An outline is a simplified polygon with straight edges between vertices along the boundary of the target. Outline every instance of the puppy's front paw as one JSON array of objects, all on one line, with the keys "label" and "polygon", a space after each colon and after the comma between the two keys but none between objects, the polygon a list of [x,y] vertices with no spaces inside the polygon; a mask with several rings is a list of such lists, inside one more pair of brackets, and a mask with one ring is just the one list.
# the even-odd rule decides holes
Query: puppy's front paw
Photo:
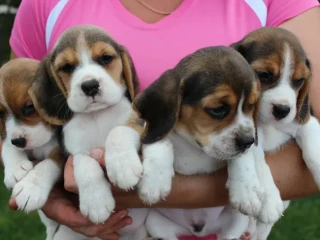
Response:
[{"label": "puppy's front paw", "polygon": [[258,219],[262,222],[268,224],[272,224],[274,223],[281,217],[284,210],[284,206],[279,192],[278,189],[275,189],[269,193],[267,193],[265,201],[264,201],[259,214]]},{"label": "puppy's front paw", "polygon": [[246,183],[244,182],[233,180],[228,180],[227,185],[228,190],[229,188],[229,192],[230,202],[232,207],[238,210],[242,213],[246,215],[253,216],[257,216],[259,213],[262,205],[262,201],[259,199],[263,199],[264,192],[259,183],[254,181]]},{"label": "puppy's front paw", "polygon": [[[120,188],[125,190],[132,189],[137,185],[142,175],[143,169],[142,164],[136,150],[135,149],[117,154],[118,159],[114,159],[116,154],[111,152],[110,153],[111,149],[109,148],[106,154],[106,167],[108,176],[111,182]],[[109,156],[113,155],[113,160]]]},{"label": "puppy's front paw", "polygon": [[147,204],[153,204],[166,197],[170,193],[171,187],[172,179],[174,175],[173,162],[174,158],[173,151],[173,147],[170,141],[164,140],[164,141],[144,146],[143,153],[143,164],[144,170],[142,178],[140,181],[138,186],[140,198]]},{"label": "puppy's front paw", "polygon": [[45,176],[40,172],[34,169],[28,173],[26,177],[16,184],[13,190],[12,196],[15,196],[16,201],[18,208],[23,210],[28,213],[29,212],[42,208],[46,202],[49,194],[52,188],[52,184],[46,182]]},{"label": "puppy's front paw", "polygon": [[115,202],[111,192],[109,183],[105,179],[101,179],[101,180],[93,182],[89,185],[83,188],[79,188],[80,208],[81,213],[85,216],[89,218],[92,222],[97,224],[105,222],[113,211],[115,207]]},{"label": "puppy's front paw", "polygon": [[172,178],[175,174],[171,171],[161,171],[153,175],[144,174],[140,182],[139,181],[138,189],[140,198],[146,203],[151,205],[166,197],[167,197],[171,190]]},{"label": "puppy's front paw", "polygon": [[8,166],[5,170],[5,175],[4,182],[5,186],[9,189],[11,189],[15,186],[17,182],[21,181],[27,174],[29,171],[33,169],[33,164],[31,161],[27,160],[24,160],[15,166]]},{"label": "puppy's front paw", "polygon": [[111,131],[108,136],[106,141],[106,145],[105,162],[108,176],[111,182],[122,189],[127,190],[132,188],[137,185],[142,175],[143,169],[138,152],[140,145],[140,136],[135,130],[125,126],[118,126]]}]

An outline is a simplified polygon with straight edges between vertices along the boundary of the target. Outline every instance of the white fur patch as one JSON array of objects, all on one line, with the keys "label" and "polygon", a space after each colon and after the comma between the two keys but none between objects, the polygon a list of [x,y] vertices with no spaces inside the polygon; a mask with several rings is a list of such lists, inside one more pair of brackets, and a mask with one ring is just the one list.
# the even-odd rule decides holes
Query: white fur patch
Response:
[{"label": "white fur patch", "polygon": [[30,212],[42,208],[46,202],[50,192],[55,183],[57,182],[62,173],[62,169],[55,163],[50,159],[45,159],[36,165],[21,181],[17,183],[13,189],[12,196],[15,196],[16,202],[18,207],[26,212]]},{"label": "white fur patch", "polygon": [[111,182],[122,189],[126,190],[131,189],[136,185],[137,185],[142,175],[143,169],[138,152],[140,145],[140,135],[134,130],[128,127],[124,126],[118,126],[113,129],[109,134],[106,141],[105,149],[107,149],[105,156],[105,162],[108,176]]},{"label": "white fur patch", "polygon": [[75,180],[78,186],[79,192],[80,206],[80,210],[82,214],[90,219],[94,223],[101,223],[107,220],[113,211],[115,207],[115,202],[110,189],[110,185],[106,179],[103,171],[101,167],[97,161],[87,155],[83,154],[75,154],[74,157],[74,172]]},{"label": "white fur patch", "polygon": [[173,163],[174,159],[174,155],[173,148],[172,144],[169,139],[165,139],[152,144],[144,145],[142,150],[143,154],[143,175],[141,181],[139,182],[138,189],[140,197],[145,203],[149,204],[153,204],[166,197],[170,193],[171,189],[172,179],[174,175]]}]

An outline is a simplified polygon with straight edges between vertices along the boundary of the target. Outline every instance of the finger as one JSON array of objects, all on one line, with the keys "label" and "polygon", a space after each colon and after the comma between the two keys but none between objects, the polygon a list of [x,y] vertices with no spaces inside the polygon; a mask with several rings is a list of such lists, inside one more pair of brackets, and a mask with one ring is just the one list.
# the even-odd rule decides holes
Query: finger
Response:
[{"label": "finger", "polygon": [[51,201],[49,200],[42,209],[43,211],[49,218],[54,220],[62,224],[72,228],[79,227],[88,226],[92,225],[92,224],[89,219],[85,218],[81,213],[78,208],[75,207],[71,201],[62,201],[59,199],[57,200],[53,200]]},{"label": "finger", "polygon": [[132,220],[133,221],[131,217],[127,216],[115,225],[112,228],[112,232],[116,232],[121,229],[127,226],[132,224]]},{"label": "finger", "polygon": [[99,164],[103,167],[105,167],[104,149],[102,148],[96,148],[92,150],[90,156],[99,162]]},{"label": "finger", "polygon": [[118,211],[111,215],[103,225],[109,226],[109,228],[112,226],[116,225],[116,224],[128,215],[128,210],[121,210],[119,211]]},{"label": "finger", "polygon": [[64,187],[67,191],[75,193],[78,193],[78,190],[77,185],[75,181],[74,175],[73,160],[72,156],[69,156],[69,157],[65,165],[64,172]]},{"label": "finger", "polygon": [[9,208],[12,210],[18,210],[18,206],[16,202],[15,198],[12,198],[10,199],[8,205],[9,203]]}]

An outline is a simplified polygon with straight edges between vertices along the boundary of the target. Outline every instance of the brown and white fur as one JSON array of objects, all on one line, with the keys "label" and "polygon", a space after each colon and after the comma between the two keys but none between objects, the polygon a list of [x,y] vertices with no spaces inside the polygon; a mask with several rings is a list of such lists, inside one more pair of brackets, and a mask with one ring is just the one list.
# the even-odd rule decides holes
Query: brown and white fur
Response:
[{"label": "brown and white fur", "polygon": [[[266,27],[254,31],[232,46],[242,54],[250,64],[260,79],[262,91],[262,97],[258,125],[259,145],[256,157],[256,166],[261,183],[265,189],[270,201],[265,201],[262,206],[259,218],[263,220],[273,220],[269,222],[275,222],[289,205],[289,201],[284,201],[282,205],[279,192],[273,181],[268,165],[265,163],[264,152],[274,152],[294,138],[302,151],[304,161],[311,172],[317,185],[320,187],[320,160],[319,162],[320,149],[318,145],[320,141],[320,126],[318,120],[311,115],[311,110],[309,92],[312,74],[311,65],[303,48],[297,37],[292,33],[283,29]],[[256,220],[252,219],[250,228],[253,228],[253,233],[252,240],[266,240],[272,228],[272,223],[266,225],[259,220],[255,229]],[[270,212],[274,203],[277,211]]]},{"label": "brown and white fur", "polygon": [[[89,25],[82,25],[67,29],[58,40],[52,51],[41,63],[33,85],[33,98],[36,107],[47,121],[53,124],[62,125],[63,144],[67,152],[73,155],[74,175],[79,190],[80,212],[94,223],[101,223],[108,219],[115,207],[115,203],[109,183],[106,178],[104,172],[97,161],[90,157],[90,151],[96,147],[104,147],[107,136],[111,129],[116,126],[125,124],[132,111],[131,102],[138,90],[138,83],[133,64],[129,55],[125,48],[117,43],[102,29]],[[143,222],[146,210],[132,209],[130,215],[138,211]],[[140,220],[134,220],[136,224]]]},{"label": "brown and white fur", "polygon": [[[35,76],[39,62],[31,59],[16,59],[8,62],[0,68],[0,121],[1,135],[3,143],[1,153],[5,169],[5,175],[4,182],[7,188],[12,190],[12,196],[15,197],[18,208],[26,212],[38,210],[43,222],[47,227],[47,239],[51,239],[54,233],[57,224],[48,225],[49,221],[40,210],[46,202],[50,192],[54,185],[60,179],[65,161],[64,157],[58,143],[58,133],[59,129],[45,121],[37,112],[29,95],[29,91]],[[35,166],[32,161],[32,159],[39,161]]]},{"label": "brown and white fur", "polygon": [[[199,50],[181,60],[176,67],[163,73],[157,80],[135,98],[133,105],[137,115],[146,122],[146,126],[142,125],[140,119],[135,116],[128,122],[127,126],[119,126],[111,131],[107,140],[106,164],[117,162],[126,169],[128,159],[138,158],[137,145],[139,135],[142,135],[143,174],[138,184],[138,188],[141,199],[150,204],[154,203],[167,196],[171,189],[171,182],[174,171],[184,175],[205,174],[213,172],[227,165],[229,174],[227,185],[229,189],[231,205],[242,212],[254,216],[259,213],[264,194],[255,170],[254,157],[251,149],[255,139],[255,119],[257,118],[260,95],[259,82],[254,72],[244,58],[233,49],[225,47],[207,47]],[[148,214],[146,226],[152,237],[170,240],[176,240],[179,235],[191,235],[204,236],[208,233],[220,231],[221,238],[226,239],[239,238],[243,232],[228,232],[229,227],[224,228],[220,223],[225,221],[211,221],[212,215],[201,214],[209,209],[186,210],[180,209],[151,209]],[[135,186],[136,180],[119,174],[119,169],[110,173],[110,167],[107,166],[109,179],[121,187]],[[233,219],[236,223],[238,216],[242,217],[242,214],[235,214]],[[131,164],[136,164],[135,169],[141,162],[134,160]],[[223,208],[212,209],[220,214]],[[114,142],[115,136],[118,136],[118,141]],[[171,157],[174,148],[174,158]],[[223,212],[221,218],[228,212]]]}]

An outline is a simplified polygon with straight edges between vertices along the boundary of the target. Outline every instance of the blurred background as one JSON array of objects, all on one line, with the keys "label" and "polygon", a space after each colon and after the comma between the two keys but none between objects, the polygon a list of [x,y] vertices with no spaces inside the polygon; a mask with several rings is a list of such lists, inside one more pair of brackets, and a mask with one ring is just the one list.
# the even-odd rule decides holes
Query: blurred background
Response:
[{"label": "blurred background", "polygon": [[[320,240],[320,194],[309,198],[292,201],[289,209],[285,212],[284,216],[275,226],[268,240]],[[11,211],[8,207],[8,201],[10,197],[10,192],[4,187],[2,179],[4,179],[2,168],[0,171],[0,240],[45,240],[45,235],[44,228],[41,223],[38,216],[35,212],[28,215],[24,213],[16,211]],[[0,0],[0,66],[9,59],[10,52],[8,43],[10,34],[16,11],[19,5],[21,0]]]}]

